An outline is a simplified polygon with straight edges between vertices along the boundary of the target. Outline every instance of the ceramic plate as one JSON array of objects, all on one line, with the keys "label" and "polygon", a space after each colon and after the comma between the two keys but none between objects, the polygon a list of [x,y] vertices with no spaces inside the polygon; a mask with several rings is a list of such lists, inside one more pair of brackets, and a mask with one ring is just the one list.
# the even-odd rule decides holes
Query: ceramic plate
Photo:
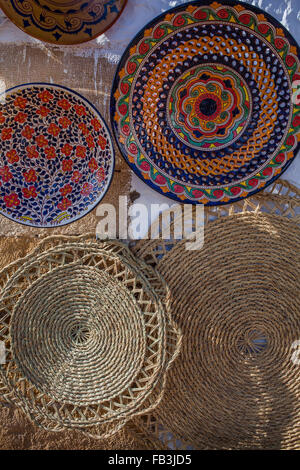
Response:
[{"label": "ceramic plate", "polygon": [[222,3],[197,1],[179,6],[156,18],[139,33],[128,47],[119,65],[113,87],[111,109],[113,129],[121,151],[128,164],[144,182],[159,192],[180,202],[213,205],[228,203],[248,196],[264,188],[282,174],[294,158],[299,147],[300,117],[300,89],[299,49],[293,38],[281,24],[266,13],[248,4],[228,1]]},{"label": "ceramic plate", "polygon": [[36,38],[45,41],[57,44],[76,44],[88,41],[98,36],[106,31],[117,19],[122,12],[126,4],[127,0],[67,0],[63,1],[55,0],[0,0],[0,5],[4,12],[16,26]]},{"label": "ceramic plate", "polygon": [[109,187],[114,167],[114,151],[109,131],[102,117],[92,104],[75,92],[61,86],[41,83],[34,83],[18,86],[10,89],[0,96],[0,213],[17,222],[36,227],[51,227],[64,225],[79,219],[85,215],[97,205]]}]

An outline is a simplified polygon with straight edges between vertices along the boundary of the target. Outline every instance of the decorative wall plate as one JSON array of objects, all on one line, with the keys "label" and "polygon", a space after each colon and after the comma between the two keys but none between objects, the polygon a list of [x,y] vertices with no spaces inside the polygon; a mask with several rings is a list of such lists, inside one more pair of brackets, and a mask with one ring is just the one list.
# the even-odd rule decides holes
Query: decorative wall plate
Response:
[{"label": "decorative wall plate", "polygon": [[299,149],[300,125],[300,100],[296,93],[300,83],[299,49],[294,39],[282,25],[268,14],[248,4],[228,1],[222,4],[208,1],[187,3],[171,10],[151,22],[137,35],[125,52],[118,68],[112,92],[111,110],[114,133],[123,156],[137,175],[155,190],[180,202],[214,205],[232,202],[248,196],[264,188],[279,176],[290,164]]},{"label": "decorative wall plate", "polygon": [[10,89],[0,96],[0,213],[17,222],[36,227],[51,227],[64,225],[83,217],[98,204],[109,187],[114,167],[114,151],[109,131],[101,115],[90,102],[77,93],[61,86],[43,83],[32,83],[18,86]]},{"label": "decorative wall plate", "polygon": [[55,0],[0,0],[0,6],[4,12],[14,24],[27,33],[41,40],[57,44],[63,44],[68,45],[82,43],[90,40],[105,32],[117,19],[122,12],[126,4],[127,0],[67,0],[63,1]]}]

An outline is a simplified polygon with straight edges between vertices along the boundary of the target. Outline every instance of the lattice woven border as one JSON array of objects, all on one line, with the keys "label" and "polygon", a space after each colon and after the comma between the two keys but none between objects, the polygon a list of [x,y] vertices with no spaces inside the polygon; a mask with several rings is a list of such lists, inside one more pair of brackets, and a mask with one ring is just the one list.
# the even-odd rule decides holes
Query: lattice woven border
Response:
[{"label": "lattice woven border", "polygon": [[[155,407],[162,398],[166,372],[179,351],[180,345],[180,333],[170,318],[168,311],[168,291],[161,278],[155,270],[136,262],[125,246],[119,243],[96,243],[91,234],[83,237],[51,237],[46,239],[28,256],[11,264],[0,273],[1,281],[1,325],[0,336],[7,346],[7,364],[1,367],[2,393],[6,398],[19,406],[34,422],[48,430],[59,431],[66,427],[80,429],[89,435],[102,438],[108,437],[120,429],[132,417]],[[30,289],[35,288],[41,280],[47,280],[50,274],[66,273],[67,279],[75,269],[84,267],[92,272],[104,272],[127,290],[130,295],[134,297],[143,318],[146,335],[146,352],[142,368],[138,370],[132,384],[123,391],[120,395],[98,403],[78,403],[74,404],[61,402],[38,388],[21,373],[14,359],[14,353],[11,343],[11,319],[19,305],[23,305],[23,293],[30,293]],[[160,296],[166,300],[163,306]],[[120,348],[122,348],[122,338],[120,338]],[[86,289],[88,295],[89,285]]]}]

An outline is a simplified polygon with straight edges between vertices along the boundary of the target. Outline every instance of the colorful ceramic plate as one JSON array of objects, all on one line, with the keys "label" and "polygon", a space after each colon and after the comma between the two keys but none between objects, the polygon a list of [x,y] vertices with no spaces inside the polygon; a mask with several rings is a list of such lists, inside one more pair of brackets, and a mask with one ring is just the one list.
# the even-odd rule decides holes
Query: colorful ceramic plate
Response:
[{"label": "colorful ceramic plate", "polygon": [[300,127],[300,78],[299,49],[291,35],[272,17],[249,4],[227,1],[222,4],[208,1],[184,4],[160,16],[145,27],[135,38],[126,50],[118,68],[112,92],[111,112],[114,132],[123,156],[138,176],[154,189],[180,202],[214,205],[228,203],[246,197],[267,186],[285,170],[294,158],[299,147]]},{"label": "colorful ceramic plate", "polygon": [[127,0],[67,0],[63,1],[55,0],[0,0],[0,6],[4,12],[13,23],[27,33],[38,39],[52,43],[68,45],[82,43],[90,40],[105,32],[117,19],[122,12],[126,4]]},{"label": "colorful ceramic plate", "polygon": [[17,222],[36,227],[51,227],[64,225],[83,217],[98,204],[109,187],[114,167],[114,151],[109,131],[100,114],[91,103],[75,92],[61,86],[41,83],[33,83],[19,86],[10,89],[0,96],[0,213]]}]

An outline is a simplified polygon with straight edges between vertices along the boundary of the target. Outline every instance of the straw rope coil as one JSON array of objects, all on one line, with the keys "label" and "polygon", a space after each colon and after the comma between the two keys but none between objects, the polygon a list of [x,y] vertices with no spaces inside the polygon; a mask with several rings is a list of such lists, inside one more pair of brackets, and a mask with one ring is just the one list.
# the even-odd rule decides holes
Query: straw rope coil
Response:
[{"label": "straw rope coil", "polygon": [[[143,258],[156,267],[165,280],[171,292],[171,311],[174,320],[183,333],[181,354],[175,361],[168,377],[164,398],[154,412],[137,419],[136,423],[144,433],[157,436],[170,448],[225,449],[280,449],[300,449],[300,362],[297,354],[300,337],[300,230],[297,219],[299,212],[300,192],[296,188],[291,201],[286,194],[264,194],[261,201],[250,199],[251,210],[238,211],[229,206],[225,217],[224,210],[205,223],[204,246],[201,250],[189,251],[185,249],[186,240],[154,240],[138,242],[134,249]],[[261,205],[275,207],[271,202],[276,197],[276,212],[261,210]],[[287,207],[293,207],[294,219]]]},{"label": "straw rope coil", "polygon": [[[127,248],[118,243],[98,243],[89,235],[82,237],[53,237],[45,239],[30,255],[11,264],[0,273],[2,291],[0,301],[0,340],[5,342],[7,361],[0,369],[4,396],[19,406],[37,424],[48,430],[60,431],[67,427],[81,430],[91,437],[107,438],[122,428],[132,417],[153,409],[162,398],[167,370],[178,353],[180,345],[180,334],[168,315],[168,290],[157,272],[142,263],[138,266]],[[155,291],[159,286],[159,296]]]}]

